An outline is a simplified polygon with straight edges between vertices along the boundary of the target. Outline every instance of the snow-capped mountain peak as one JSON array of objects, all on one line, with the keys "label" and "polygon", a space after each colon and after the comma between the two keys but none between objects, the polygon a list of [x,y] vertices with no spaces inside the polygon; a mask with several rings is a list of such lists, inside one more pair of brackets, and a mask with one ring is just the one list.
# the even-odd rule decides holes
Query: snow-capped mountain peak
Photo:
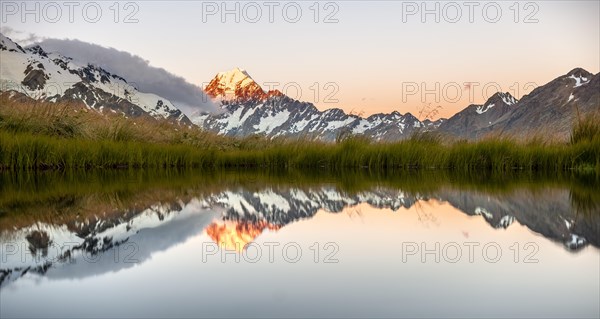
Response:
[{"label": "snow-capped mountain peak", "polygon": [[206,94],[212,98],[229,101],[232,100],[260,100],[264,99],[268,96],[260,86],[252,78],[244,69],[237,67],[229,71],[223,72],[219,72],[204,89]]},{"label": "snow-capped mountain peak", "polygon": [[567,73],[566,77],[574,82],[573,88],[576,88],[589,83],[591,79],[593,76],[593,74],[581,68],[576,68]]},{"label": "snow-capped mountain peak", "polygon": [[0,51],[4,51],[15,52],[25,53],[25,51],[21,46],[14,42],[12,40],[0,33]]},{"label": "snow-capped mountain peak", "polygon": [[519,101],[509,93],[507,91],[506,93],[498,92],[498,94],[501,98],[505,104],[510,105],[516,104]]},{"label": "snow-capped mountain peak", "polygon": [[491,96],[486,102],[485,105],[492,103],[497,104],[506,104],[504,105],[510,106],[515,104],[519,101],[508,92],[497,92]]},{"label": "snow-capped mountain peak", "polygon": [[498,92],[493,95],[482,105],[477,105],[476,109],[476,113],[481,114],[485,113],[489,110],[496,106],[500,105],[507,106],[511,106],[517,103],[519,101],[510,94],[511,93],[505,92]]},{"label": "snow-capped mountain peak", "polygon": [[219,78],[219,83],[223,88],[234,90],[237,86],[244,87],[251,84],[254,81],[246,71],[247,70],[237,67],[229,71],[223,72],[219,72],[216,77]]}]

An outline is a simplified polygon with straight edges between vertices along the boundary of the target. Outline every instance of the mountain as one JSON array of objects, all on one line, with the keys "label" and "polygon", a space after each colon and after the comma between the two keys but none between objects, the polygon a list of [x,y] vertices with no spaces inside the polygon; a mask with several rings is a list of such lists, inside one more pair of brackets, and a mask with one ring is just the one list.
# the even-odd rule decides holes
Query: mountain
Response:
[{"label": "mountain", "polygon": [[477,105],[473,104],[452,116],[439,127],[440,132],[471,139],[477,138],[483,129],[495,124],[500,119],[515,108],[518,100],[508,93],[497,92],[482,105]]},{"label": "mountain", "polygon": [[335,141],[338,136],[349,133],[366,136],[378,141],[389,141],[403,139],[422,129],[431,130],[435,129],[443,120],[422,122],[410,113],[404,114],[397,112],[375,114],[365,118],[357,115],[349,114],[338,108],[334,108],[323,111],[318,110],[313,104],[295,100],[275,90],[266,92],[251,77],[244,69],[236,68],[230,71],[218,73],[210,82],[205,89],[205,93],[220,103],[224,112],[216,115],[210,114],[198,114],[192,117],[193,122],[206,130],[224,135],[241,137],[253,134],[262,134],[268,137],[287,137],[296,138],[300,137],[328,141]]},{"label": "mountain", "polygon": [[522,97],[517,106],[497,122],[491,126],[490,131],[501,132],[510,136],[530,136],[537,135],[555,138],[564,140],[569,138],[572,127],[579,117],[593,114],[600,115],[600,73],[595,75],[581,68],[576,68],[564,75],[559,77],[548,83],[535,89],[529,94]]},{"label": "mountain", "polygon": [[212,81],[205,87],[205,93],[213,99],[224,100],[237,100],[242,102],[263,100],[271,96],[278,96],[283,95],[279,90],[273,90],[265,93],[262,88],[256,83],[244,69],[236,68],[230,71],[218,73]]},{"label": "mountain", "polygon": [[563,140],[568,140],[573,126],[578,118],[594,114],[598,115],[600,111],[600,73],[595,75],[581,68],[576,68],[544,85],[537,87],[529,94],[524,96],[518,101],[507,93],[497,93],[482,105],[471,105],[446,121],[439,127],[439,131],[460,138],[475,139],[491,135],[499,135],[517,138],[529,138],[533,136],[543,136],[550,139]]},{"label": "mountain", "polygon": [[159,119],[165,119],[187,125],[191,125],[191,121],[176,107],[166,99],[154,94],[137,90],[133,83],[129,83],[122,77],[91,64],[81,64],[68,57],[55,53],[49,53],[39,46],[24,48],[0,33],[0,91],[16,93],[16,96],[25,96],[35,99],[41,99],[54,102],[69,101],[81,101],[89,108],[104,112],[111,112],[121,114],[130,117],[137,117],[148,116]]},{"label": "mountain", "polygon": [[493,95],[483,104],[472,104],[448,119],[428,120],[421,121],[410,113],[402,114],[396,111],[389,113],[380,113],[365,117],[345,113],[342,109],[334,108],[320,111],[313,104],[294,100],[278,91],[265,92],[244,69],[236,68],[230,71],[218,73],[204,91],[219,103],[224,111],[218,115],[200,114],[193,116],[192,121],[203,128],[218,134],[241,137],[256,134],[262,134],[268,137],[284,137],[317,139],[327,141],[334,141],[343,134],[362,135],[377,141],[394,141],[404,139],[419,131],[436,131],[456,138],[473,140],[492,135],[499,135],[520,138],[528,138],[536,135],[561,140],[567,140],[577,117],[599,112],[600,106],[600,75],[594,75],[580,68],[575,69],[565,75],[535,89],[529,94],[518,100],[509,93],[498,92]]}]

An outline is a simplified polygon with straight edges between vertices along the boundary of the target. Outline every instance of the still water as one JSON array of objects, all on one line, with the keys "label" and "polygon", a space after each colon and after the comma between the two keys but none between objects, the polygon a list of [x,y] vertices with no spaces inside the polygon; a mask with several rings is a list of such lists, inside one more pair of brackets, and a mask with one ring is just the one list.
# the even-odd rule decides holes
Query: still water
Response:
[{"label": "still water", "polygon": [[89,173],[46,173],[30,175],[0,175],[0,317],[14,317],[378,317],[600,317],[600,201],[597,181],[571,177],[509,176],[452,176],[442,172],[403,173],[376,175],[363,172],[346,173],[168,172],[122,171]]}]

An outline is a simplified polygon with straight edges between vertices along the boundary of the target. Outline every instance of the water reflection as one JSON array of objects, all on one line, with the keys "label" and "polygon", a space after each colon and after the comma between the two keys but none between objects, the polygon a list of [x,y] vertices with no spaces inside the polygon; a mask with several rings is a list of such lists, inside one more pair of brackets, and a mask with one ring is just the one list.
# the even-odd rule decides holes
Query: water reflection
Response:
[{"label": "water reflection", "polygon": [[508,228],[515,220],[551,240],[562,242],[568,250],[575,251],[585,246],[588,242],[598,248],[598,214],[582,216],[569,203],[569,190],[550,188],[534,191],[523,189],[516,189],[508,193],[494,194],[473,190],[462,190],[450,188],[441,188],[433,192],[415,193],[407,193],[401,190],[375,186],[371,190],[354,193],[341,192],[334,186],[321,186],[304,189],[296,188],[268,188],[257,191],[250,191],[239,189],[218,194],[207,200],[216,205],[220,204],[225,210],[223,219],[239,221],[245,223],[251,222],[282,227],[296,220],[312,217],[317,211],[322,210],[333,213],[339,212],[346,208],[365,203],[377,208],[388,208],[396,212],[400,207],[409,208],[421,201],[435,200],[448,203],[468,215],[481,215],[490,226],[496,228]]},{"label": "water reflection", "polygon": [[266,230],[278,230],[281,226],[272,225],[265,221],[240,221],[238,222],[229,222],[223,223],[213,222],[205,230],[208,236],[220,247],[224,249],[240,252],[246,248],[250,244],[261,234]]},{"label": "water reflection", "polygon": [[[201,236],[219,245],[220,249],[240,253],[251,244],[265,237],[276,241],[285,236],[284,230],[301,221],[315,220],[312,226],[302,230],[303,236],[318,236],[319,232],[326,232],[339,240],[348,234],[339,233],[335,224],[326,225],[314,216],[344,213],[353,218],[362,218],[362,210],[414,215],[419,223],[427,228],[430,222],[440,228],[441,211],[451,208],[489,228],[507,231],[515,227],[525,227],[534,235],[559,245],[569,254],[577,254],[590,245],[597,255],[600,220],[599,203],[595,182],[571,178],[505,177],[469,178],[446,175],[442,173],[377,176],[362,174],[339,176],[320,173],[314,176],[282,174],[273,175],[235,172],[204,173],[200,172],[164,172],[156,176],[145,171],[82,175],[37,175],[26,178],[2,175],[0,202],[0,240],[1,246],[0,289],[19,289],[17,283],[23,278],[43,278],[47,280],[82,279],[118,272],[149,262],[161,254],[172,252],[180,245]],[[420,232],[413,224],[397,229],[377,230],[390,236]],[[472,240],[472,231],[467,227],[460,233],[465,241]],[[176,272],[180,264],[164,272]],[[485,240],[494,241],[496,234]]]},{"label": "water reflection", "polygon": [[[54,278],[74,278],[91,276],[108,272],[114,272],[148,260],[152,254],[165,250],[190,238],[206,227],[219,215],[217,211],[205,208],[195,199],[186,204],[180,205],[154,205],[130,218],[104,218],[100,216],[73,221],[71,225],[56,225],[37,222],[27,227],[2,232],[2,267],[0,271],[0,282],[4,284],[18,279],[28,273],[34,273]],[[47,239],[43,244],[31,242],[32,234],[40,234]]]}]

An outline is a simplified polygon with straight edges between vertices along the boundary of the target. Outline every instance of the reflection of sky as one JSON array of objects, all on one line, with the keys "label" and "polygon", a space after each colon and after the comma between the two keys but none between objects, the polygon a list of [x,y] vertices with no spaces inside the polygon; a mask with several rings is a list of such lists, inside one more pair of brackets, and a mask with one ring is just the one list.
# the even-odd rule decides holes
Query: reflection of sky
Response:
[{"label": "reflection of sky", "polygon": [[[598,317],[600,253],[591,245],[574,255],[560,245],[534,234],[517,223],[506,229],[493,229],[479,216],[468,216],[446,204],[432,203],[397,211],[381,210],[363,204],[338,214],[318,213],[314,218],[293,223],[277,231],[267,231],[257,238],[256,245],[263,248],[263,256],[258,263],[234,262],[234,254],[226,255],[229,262],[221,263],[219,255],[207,256],[207,263],[202,263],[202,245],[212,241],[199,229],[197,235],[180,244],[154,254],[146,262],[121,271],[83,279],[52,280],[30,276],[16,282],[1,292],[2,317],[18,315],[27,316],[141,316],[145,317],[250,316],[358,316],[427,316],[431,317],[484,316]],[[484,244],[493,240],[502,248],[503,256],[497,264],[485,262],[477,249],[473,264],[464,259],[456,264],[441,262],[420,262],[417,255],[402,263],[401,245],[406,242],[427,243],[431,248],[437,241],[443,245],[450,242],[464,243],[468,241]],[[299,263],[286,263],[281,256],[281,249],[275,248],[275,263],[268,263],[265,245],[269,242],[285,243],[296,242],[302,248],[303,256]],[[321,243],[334,242],[340,249],[335,256],[340,262],[331,264],[314,263],[311,248],[314,242]],[[535,256],[540,262],[531,264],[515,263],[509,247],[517,241],[521,246],[530,241],[540,248]],[[321,260],[326,253],[321,249]]]},{"label": "reflection of sky", "polygon": [[[153,228],[143,229],[130,237],[126,243],[101,253],[96,257],[88,257],[88,260],[97,260],[93,262],[87,262],[81,258],[73,264],[67,265],[53,269],[46,274],[50,279],[59,278],[81,278],[103,274],[107,272],[116,272],[124,268],[132,267],[138,262],[142,263],[152,258],[152,255],[165,251],[197,234],[199,230],[204,228],[219,215],[211,210],[200,210],[192,205],[188,205],[172,220]],[[120,262],[114,262],[115,258]]]}]

